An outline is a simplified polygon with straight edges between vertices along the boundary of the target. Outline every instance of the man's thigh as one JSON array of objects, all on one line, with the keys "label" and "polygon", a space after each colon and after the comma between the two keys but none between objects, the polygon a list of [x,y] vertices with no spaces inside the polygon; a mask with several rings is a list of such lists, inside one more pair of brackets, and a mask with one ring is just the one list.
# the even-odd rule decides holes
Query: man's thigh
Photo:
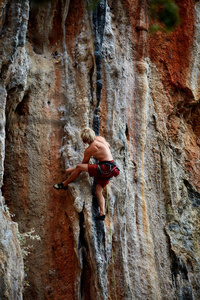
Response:
[{"label": "man's thigh", "polygon": [[88,172],[91,177],[97,177],[97,172],[98,166],[95,164],[88,164]]},{"label": "man's thigh", "polygon": [[80,164],[77,166],[80,171],[88,172],[88,164]]}]

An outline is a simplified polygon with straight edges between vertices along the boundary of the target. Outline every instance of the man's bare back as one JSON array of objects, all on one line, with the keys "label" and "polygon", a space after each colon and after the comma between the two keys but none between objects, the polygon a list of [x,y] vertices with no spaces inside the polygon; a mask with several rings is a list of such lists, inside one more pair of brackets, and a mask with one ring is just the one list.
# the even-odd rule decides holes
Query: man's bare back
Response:
[{"label": "man's bare back", "polygon": [[93,156],[101,162],[102,161],[112,161],[113,159],[110,149],[110,145],[109,144],[103,137],[99,136],[96,136],[94,140],[88,147],[85,151],[84,154],[84,158],[83,163],[87,163],[89,160],[91,156]]}]

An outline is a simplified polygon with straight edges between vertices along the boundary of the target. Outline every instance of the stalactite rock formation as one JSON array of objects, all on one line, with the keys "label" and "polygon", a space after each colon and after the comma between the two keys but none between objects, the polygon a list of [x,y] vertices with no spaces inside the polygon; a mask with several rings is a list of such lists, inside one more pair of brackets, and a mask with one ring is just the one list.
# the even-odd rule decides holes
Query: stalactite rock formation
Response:
[{"label": "stalactite rock formation", "polygon": [[[27,261],[29,287],[24,290],[23,299],[59,299],[127,299],[147,300],[200,299],[199,242],[200,171],[199,156],[199,113],[199,46],[200,2],[189,0],[176,0],[182,22],[171,34],[160,31],[150,35],[149,29],[154,20],[150,18],[150,1],[116,0],[100,0],[93,12],[87,7],[90,1],[78,0],[29,1],[25,0],[3,0],[0,4],[0,168],[0,183],[2,194],[21,232],[26,232],[33,228],[40,237],[41,241],[33,241],[33,247]],[[92,179],[84,173],[64,191],[57,191],[52,188],[53,184],[61,181],[66,177],[65,168],[74,166],[82,161],[85,147],[80,138],[81,129],[87,126],[92,127],[110,143],[114,158],[121,170],[120,176],[111,180],[105,195],[109,204],[105,222],[94,220],[98,210]],[[16,281],[8,287],[11,299],[22,299],[21,285],[23,264],[19,263],[14,271],[13,262],[20,252],[16,243],[11,252],[1,254],[8,268],[1,275],[5,283],[10,269]],[[7,238],[8,232],[3,209],[0,213],[0,245]],[[0,288],[0,298],[4,299],[4,290]],[[14,241],[15,233],[9,238]]]}]

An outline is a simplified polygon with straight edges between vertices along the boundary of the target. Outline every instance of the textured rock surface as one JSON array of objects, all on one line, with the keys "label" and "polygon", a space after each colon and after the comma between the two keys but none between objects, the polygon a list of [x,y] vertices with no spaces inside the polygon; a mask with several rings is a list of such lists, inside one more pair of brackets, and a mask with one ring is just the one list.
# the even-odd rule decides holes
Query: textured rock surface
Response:
[{"label": "textured rock surface", "polygon": [[1,207],[0,210],[0,283],[1,281],[0,290],[0,298],[9,300],[22,299],[23,284],[24,272],[23,261],[19,244],[17,237],[17,224],[11,221],[11,220]]},{"label": "textured rock surface", "polygon": [[[7,95],[6,86],[10,81],[7,77],[7,73],[9,66],[13,60],[14,49],[20,44],[25,24],[23,17],[23,9],[20,13],[20,5],[14,2],[9,4],[8,1],[1,1],[0,6],[0,68],[1,72],[0,81],[0,188],[3,184],[4,170],[5,148],[6,115]],[[0,299],[22,299],[24,272],[24,268],[22,254],[17,236],[18,228],[16,223],[12,222],[5,210],[4,204],[4,199],[2,196],[2,191],[0,191]],[[4,25],[7,23],[9,18],[9,30],[7,31]],[[19,13],[21,16],[21,22],[19,22]]]},{"label": "textured rock surface", "polygon": [[[54,0],[41,5],[25,0],[2,0],[0,6],[0,40],[1,92],[0,113],[1,117],[0,140],[0,169],[1,181],[4,175],[3,194],[7,204],[15,215],[14,220],[18,222],[20,231],[27,231],[34,227],[42,241],[34,247],[28,263],[30,270],[28,276],[30,284],[24,295],[24,299],[114,299],[116,281],[117,299],[200,299],[199,280],[199,207],[200,203],[199,158],[199,25],[199,2],[178,0],[182,23],[171,35],[159,32],[149,36],[149,3],[145,1],[121,0],[100,1],[99,11],[90,12],[85,1]],[[112,148],[113,155],[121,170],[121,175],[110,183],[108,190],[111,224],[107,215],[105,223],[93,221],[97,211],[96,199],[92,195],[92,180],[84,173],[67,190],[59,192],[52,189],[52,184],[63,179],[65,167],[75,165],[81,161],[84,148],[79,133],[84,126],[94,127],[95,131],[105,136]],[[112,248],[114,255],[115,279],[112,273]]]}]

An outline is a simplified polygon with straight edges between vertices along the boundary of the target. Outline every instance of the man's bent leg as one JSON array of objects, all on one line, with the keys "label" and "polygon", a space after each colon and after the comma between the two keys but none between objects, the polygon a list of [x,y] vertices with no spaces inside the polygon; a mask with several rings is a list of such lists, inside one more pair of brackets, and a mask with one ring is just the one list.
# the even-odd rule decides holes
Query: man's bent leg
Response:
[{"label": "man's bent leg", "polygon": [[70,168],[70,167],[66,169],[65,172],[67,175],[71,174],[74,170],[76,168]]},{"label": "man's bent leg", "polygon": [[74,168],[71,174],[67,180],[63,181],[63,186],[66,187],[69,183],[73,181],[79,176],[82,171],[88,172],[88,164],[80,164],[75,167],[77,168]]},{"label": "man's bent leg", "polygon": [[53,185],[54,188],[59,190],[61,189],[65,189],[65,190],[67,189],[67,185],[78,177],[82,171],[84,171],[88,172],[88,164],[79,164],[81,165],[77,165],[76,168],[70,169],[69,168],[70,172],[67,174],[70,174],[71,172],[71,174],[68,179],[60,183]]},{"label": "man's bent leg", "polygon": [[100,209],[100,216],[106,215],[105,214],[105,200],[102,193],[103,191],[103,187],[102,189],[101,185],[98,184],[96,185],[95,194],[97,198]]}]

